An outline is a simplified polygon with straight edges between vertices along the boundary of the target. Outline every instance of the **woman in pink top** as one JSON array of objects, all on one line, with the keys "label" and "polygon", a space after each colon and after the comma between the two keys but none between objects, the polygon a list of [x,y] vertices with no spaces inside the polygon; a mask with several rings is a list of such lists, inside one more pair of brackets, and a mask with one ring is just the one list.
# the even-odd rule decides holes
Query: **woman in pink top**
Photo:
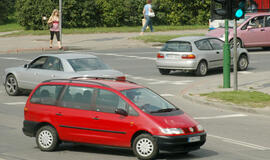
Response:
[{"label": "woman in pink top", "polygon": [[51,16],[50,17],[48,21],[48,25],[49,23],[51,27],[50,30],[50,36],[51,34],[50,41],[50,48],[52,48],[53,41],[54,35],[55,33],[56,35],[58,46],[59,49],[63,49],[62,48],[60,40],[59,25],[59,11],[56,9],[54,9]]}]

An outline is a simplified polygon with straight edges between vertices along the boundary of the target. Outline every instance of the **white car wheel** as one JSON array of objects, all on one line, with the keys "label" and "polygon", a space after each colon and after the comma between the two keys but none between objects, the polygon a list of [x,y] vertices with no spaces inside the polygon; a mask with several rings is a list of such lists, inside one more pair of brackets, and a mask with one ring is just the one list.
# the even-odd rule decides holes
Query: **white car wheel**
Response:
[{"label": "white car wheel", "polygon": [[140,159],[144,160],[149,159],[153,159],[157,156],[159,151],[158,146],[155,139],[150,135],[148,134],[142,134],[135,138],[133,145],[133,151],[136,156]]},{"label": "white car wheel", "polygon": [[56,149],[58,144],[58,138],[56,130],[53,127],[49,126],[42,126],[38,131],[36,135],[36,141],[39,148],[43,151],[52,151]]},{"label": "white car wheel", "polygon": [[14,75],[10,74],[12,75],[9,75],[6,79],[5,83],[5,87],[7,94],[11,96],[15,96],[19,94],[19,89],[17,81]]},{"label": "white car wheel", "polygon": [[241,55],[238,61],[238,70],[242,71],[247,69],[248,67],[248,60],[247,56],[243,55]]}]

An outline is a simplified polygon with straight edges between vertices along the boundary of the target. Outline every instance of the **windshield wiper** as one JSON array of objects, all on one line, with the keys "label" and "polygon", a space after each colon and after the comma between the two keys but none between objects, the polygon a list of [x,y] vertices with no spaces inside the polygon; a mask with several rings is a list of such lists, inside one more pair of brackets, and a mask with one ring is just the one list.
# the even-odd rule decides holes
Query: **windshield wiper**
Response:
[{"label": "windshield wiper", "polygon": [[170,112],[176,110],[180,110],[177,108],[165,108],[167,109],[162,109],[154,111],[149,112],[151,113],[157,113]]}]

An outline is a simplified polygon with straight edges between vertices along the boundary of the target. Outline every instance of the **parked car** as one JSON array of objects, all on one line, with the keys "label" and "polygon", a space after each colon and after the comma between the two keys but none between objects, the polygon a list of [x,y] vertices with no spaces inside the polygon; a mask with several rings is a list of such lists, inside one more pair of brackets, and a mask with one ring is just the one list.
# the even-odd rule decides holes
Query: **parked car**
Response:
[{"label": "parked car", "polygon": [[[240,47],[244,48],[253,47],[262,47],[265,49],[269,49],[270,45],[270,13],[268,12],[263,12],[259,13],[247,13],[245,17],[245,20],[238,24],[237,31],[237,46]],[[218,28],[208,32],[207,35],[219,38],[222,40],[225,40],[224,28]],[[230,25],[229,34],[229,41],[233,46],[233,24]]]},{"label": "parked car", "polygon": [[33,90],[28,99],[24,109],[24,114],[23,131],[26,136],[35,137],[37,145],[42,151],[52,151],[56,149],[59,143],[67,141],[72,142],[84,143],[131,148],[136,156],[140,159],[151,159],[157,156],[160,151],[189,153],[188,152],[199,149],[206,141],[206,132],[201,125],[180,109],[149,89],[140,85],[126,81],[107,80],[105,79],[76,78],[72,79],[49,80],[40,84]]},{"label": "parked car", "polygon": [[65,53],[63,54],[47,54],[39,56],[33,60],[29,63],[19,67],[7,68],[4,73],[3,78],[4,85],[6,90],[7,94],[14,96],[19,94],[21,90],[25,89],[30,90],[34,89],[36,85],[45,80],[51,79],[68,78],[82,76],[104,77],[117,78],[125,78],[124,74],[119,71],[111,69],[108,65],[104,64],[98,57],[92,55],[86,54],[69,54]]},{"label": "parked car", "polygon": [[[160,73],[164,75],[169,74],[172,70],[176,70],[189,71],[195,72],[196,75],[201,76],[205,76],[209,69],[223,67],[223,48],[224,42],[218,38],[205,36],[194,36],[190,37],[182,37],[174,39],[167,41],[157,55],[156,65]],[[238,48],[237,53],[238,51],[238,69],[242,71],[248,69],[249,60],[248,51],[242,48]],[[231,64],[233,64],[233,60],[231,57]]]}]

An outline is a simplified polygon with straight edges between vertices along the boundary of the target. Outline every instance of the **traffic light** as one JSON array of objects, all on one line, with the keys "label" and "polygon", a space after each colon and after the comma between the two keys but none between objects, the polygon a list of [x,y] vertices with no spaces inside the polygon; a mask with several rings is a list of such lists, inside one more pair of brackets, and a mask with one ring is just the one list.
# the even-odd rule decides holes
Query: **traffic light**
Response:
[{"label": "traffic light", "polygon": [[233,19],[234,16],[232,14],[232,8],[233,2],[236,0],[212,0],[211,3],[211,20],[218,20],[229,19]]},{"label": "traffic light", "polygon": [[236,19],[240,19],[244,18],[245,14],[246,2],[247,4],[246,0],[236,0],[235,3],[234,5],[233,3],[233,17]]}]

